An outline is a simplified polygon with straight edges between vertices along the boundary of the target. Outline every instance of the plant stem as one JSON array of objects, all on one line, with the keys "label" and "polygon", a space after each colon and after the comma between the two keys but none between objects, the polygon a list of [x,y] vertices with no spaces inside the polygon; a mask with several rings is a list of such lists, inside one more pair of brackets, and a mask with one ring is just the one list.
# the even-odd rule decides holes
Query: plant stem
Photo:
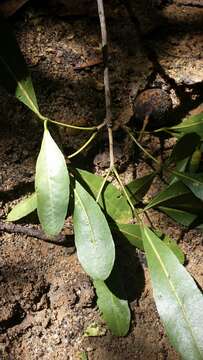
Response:
[{"label": "plant stem", "polygon": [[103,56],[104,72],[104,81],[105,95],[106,113],[105,122],[107,126],[108,130],[109,144],[110,168],[113,168],[114,164],[113,140],[112,127],[112,121],[111,102],[110,85],[109,78],[108,53],[108,44],[107,35],[106,22],[104,9],[103,0],[97,0],[98,11],[100,23],[102,42],[102,52]]},{"label": "plant stem", "polygon": [[106,125],[106,121],[103,121],[101,124],[90,127],[85,127],[74,125],[72,125],[60,122],[50,119],[49,118],[44,116],[39,112],[37,113],[36,113],[39,119],[43,121],[49,122],[55,124],[59,126],[70,128],[78,130],[86,131],[90,131],[99,130]]},{"label": "plant stem", "polygon": [[69,158],[68,159],[75,157],[77,155],[87,147],[96,136],[98,132],[96,130],[85,143],[76,151],[67,157]]},{"label": "plant stem", "polygon": [[128,134],[140,149],[150,158],[158,165],[160,166],[161,164],[158,160],[147,151],[137,140],[134,136],[131,131],[127,126],[123,126],[123,128]]},{"label": "plant stem", "polygon": [[142,221],[138,214],[138,213],[135,208],[132,202],[131,201],[129,196],[123,184],[117,171],[115,167],[112,169],[117,179],[118,183],[119,183],[124,194],[130,206],[132,211],[133,217],[135,217],[138,223],[141,223]]},{"label": "plant stem", "polygon": [[96,202],[98,203],[99,200],[102,192],[109,176],[112,170],[113,169],[109,168],[107,173],[105,177],[106,178],[104,178],[98,193],[97,195]]}]

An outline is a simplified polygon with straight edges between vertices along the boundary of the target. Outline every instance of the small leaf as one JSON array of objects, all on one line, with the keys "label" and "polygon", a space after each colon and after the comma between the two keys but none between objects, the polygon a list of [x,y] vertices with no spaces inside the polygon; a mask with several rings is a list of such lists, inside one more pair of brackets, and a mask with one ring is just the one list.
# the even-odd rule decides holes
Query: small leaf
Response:
[{"label": "small leaf", "polygon": [[161,239],[164,243],[164,244],[168,246],[176,256],[181,264],[184,264],[185,260],[185,256],[183,252],[176,242],[176,241],[172,239],[172,238],[167,235],[165,235],[163,239]]},{"label": "small leaf", "polygon": [[128,333],[130,324],[130,320],[131,316],[127,300],[125,298],[124,290],[122,285],[120,273],[118,271],[117,264],[113,269],[113,270],[109,278],[105,281],[97,280],[93,281],[93,284],[96,290],[97,298],[98,296],[97,304],[102,314],[103,318],[107,324],[113,335],[118,336],[124,336]]},{"label": "small leaf", "polygon": [[[180,172],[184,172],[185,171],[187,166],[190,159],[190,157],[188,157],[182,160],[178,161],[177,161],[175,170]],[[170,185],[171,185],[179,180],[178,179],[178,178],[172,174],[170,178]]]},{"label": "small leaf", "polygon": [[[117,222],[116,227],[113,227],[113,230],[117,231],[119,230],[122,234],[130,243],[130,244],[134,246],[142,251],[144,251],[144,249],[142,237],[142,225],[134,224],[118,224]],[[175,241],[167,236],[163,236],[162,232],[156,230],[156,234],[162,238],[163,242],[165,242],[167,246],[169,246],[174,253],[178,258],[181,263],[184,263],[184,259],[185,259],[184,255],[182,251]]]},{"label": "small leaf", "polygon": [[199,135],[195,133],[190,133],[186,134],[180,138],[174,147],[171,155],[169,159],[170,162],[177,162],[182,160],[192,155],[198,145],[200,145],[200,141],[201,139]]},{"label": "small leaf", "polygon": [[199,168],[202,155],[202,154],[201,150],[197,148],[192,155],[190,160],[189,167],[189,173],[195,173],[197,172]]},{"label": "small leaf", "polygon": [[168,207],[160,206],[159,209],[165,213],[174,220],[184,226],[185,226],[189,227],[194,221],[197,217],[197,215],[178,209],[176,209]]},{"label": "small leaf", "polygon": [[48,130],[45,128],[40,152],[38,157],[36,166],[35,187],[37,198],[37,210],[40,222],[44,231],[49,235],[52,236],[58,235],[64,225],[65,217],[66,217],[69,199],[69,176],[64,156],[52,138]]},{"label": "small leaf", "polygon": [[95,337],[104,336],[106,333],[106,329],[104,328],[100,328],[102,327],[97,324],[93,323],[91,324],[86,328],[84,333],[84,337]]},{"label": "small leaf", "polygon": [[158,311],[172,345],[182,356],[183,360],[203,360],[203,326],[203,297],[195,282],[183,266],[179,262],[172,252],[151,230],[144,226],[142,232],[144,246],[152,282],[154,297]]},{"label": "small leaf", "polygon": [[[108,182],[107,182],[105,186],[98,202],[106,214],[116,221],[123,223],[130,221],[132,217],[132,212],[130,207],[125,197],[115,186]],[[78,169],[78,172],[84,182],[87,186],[87,190],[90,190],[95,199],[96,199],[99,191],[103,182],[103,177],[95,175],[89,172],[84,170]]]},{"label": "small leaf", "polygon": [[136,224],[121,224],[117,223],[115,228],[114,226],[113,229],[113,230],[117,231],[119,230],[126,239],[134,246],[138,248],[143,251],[144,249],[142,239],[142,237],[140,225]]},{"label": "small leaf", "polygon": [[6,88],[8,92],[14,95],[34,112],[38,115],[39,111],[37,102],[31,78],[24,59],[22,55],[16,40],[10,27],[6,20],[0,16],[0,83]]},{"label": "small leaf", "polygon": [[182,173],[177,171],[173,171],[173,174],[177,176],[192,192],[196,197],[202,200],[203,200],[203,173],[195,174],[186,173]]},{"label": "small leaf", "polygon": [[100,207],[87,191],[76,181],[74,192],[75,194],[75,204],[73,217],[75,237],[75,242],[78,258],[85,271],[94,279],[98,279],[105,280],[109,275],[113,267],[115,256],[115,248],[112,236],[107,222],[104,215],[101,210]]},{"label": "small leaf", "polygon": [[[176,182],[171,185],[170,185],[165,189],[157,194],[147,205],[145,208],[145,210],[146,210],[159,205],[169,200],[171,201],[173,199],[178,197],[189,193],[189,191],[187,187],[179,181],[180,182]],[[176,175],[177,172],[172,172]]]},{"label": "small leaf", "polygon": [[202,113],[188,117],[184,119],[183,119],[181,123],[175,126],[168,128],[168,129],[173,131],[174,130],[177,132],[184,134],[191,133],[197,133],[202,139],[203,135],[203,111]]},{"label": "small leaf", "polygon": [[16,221],[26,216],[32,212],[37,208],[37,200],[36,193],[33,193],[33,194],[19,202],[9,213],[6,220],[9,221]]},{"label": "small leaf", "polygon": [[152,172],[152,173],[137,179],[133,181],[126,185],[126,189],[130,198],[134,205],[140,202],[149,189],[155,176],[156,176],[156,172]]}]

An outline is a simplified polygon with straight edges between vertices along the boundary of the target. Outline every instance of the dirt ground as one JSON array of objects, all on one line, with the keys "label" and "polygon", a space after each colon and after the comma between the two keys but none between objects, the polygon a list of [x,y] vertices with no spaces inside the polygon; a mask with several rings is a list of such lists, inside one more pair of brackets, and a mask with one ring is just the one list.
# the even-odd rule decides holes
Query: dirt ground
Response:
[{"label": "dirt ground", "polygon": [[[72,239],[67,238],[65,243],[54,244],[26,235],[2,232],[0,234],[0,360],[80,360],[84,351],[89,360],[129,360],[140,359],[175,360],[180,358],[170,345],[161,324],[154,304],[148,270],[143,257],[134,249],[126,247],[125,252],[129,269],[124,269],[126,283],[129,293],[132,315],[132,324],[128,335],[123,338],[114,338],[106,328],[98,312],[94,290],[88,277],[79,265]],[[118,1],[108,1],[107,7],[110,49],[110,68],[115,136],[115,150],[117,165],[125,182],[146,174],[152,166],[144,156],[136,153],[133,145],[118,129],[120,125],[134,120],[132,106],[135,97],[142,90],[154,87],[164,89],[170,94],[173,104],[168,121],[179,120],[202,103],[201,95],[203,74],[201,22],[203,18],[202,0],[152,1],[140,1],[126,1],[127,7]],[[29,2],[10,19],[15,31],[22,51],[30,68],[41,111],[53,119],[77,125],[91,125],[100,123],[104,119],[105,109],[100,44],[100,30],[94,1],[69,2],[52,0],[45,3],[43,9],[37,1]],[[26,194],[33,191],[35,166],[43,129],[31,112],[0,88],[0,220],[4,219],[11,207]],[[178,226],[164,215],[150,210],[150,217],[154,225],[177,240],[186,255],[186,266],[199,285],[203,288],[202,235],[195,230],[187,230]],[[108,166],[108,151],[105,133],[83,154],[73,159],[72,164],[104,174]],[[85,141],[85,135],[79,132],[62,128],[55,136],[62,144],[66,157]],[[157,157],[165,158],[170,150],[171,144],[170,140],[149,136],[142,140],[146,147]],[[86,328],[93,324],[100,326],[100,337],[84,337]],[[22,220],[20,224],[38,229],[38,221],[35,214]],[[156,179],[147,196],[153,196],[162,186],[160,180]]]}]

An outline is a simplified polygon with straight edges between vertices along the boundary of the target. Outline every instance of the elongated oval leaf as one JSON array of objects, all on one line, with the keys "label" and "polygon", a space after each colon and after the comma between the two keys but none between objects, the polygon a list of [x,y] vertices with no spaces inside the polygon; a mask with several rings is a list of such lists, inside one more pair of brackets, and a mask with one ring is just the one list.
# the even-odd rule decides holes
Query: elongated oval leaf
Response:
[{"label": "elongated oval leaf", "polygon": [[[142,236],[142,225],[136,224],[118,224],[117,222],[116,227],[117,227],[117,232],[119,228],[119,230],[122,234],[130,243],[132,245],[136,247],[142,251],[144,251],[143,241]],[[182,264],[184,263],[185,259],[184,253],[182,251],[175,241],[168,236],[161,233],[160,232],[161,239],[173,252],[177,257]],[[113,228],[113,230],[116,229],[116,228]]]},{"label": "elongated oval leaf", "polygon": [[203,173],[199,174],[181,173],[182,172],[173,171],[173,174],[177,176],[193,193],[196,197],[202,200],[203,200]]},{"label": "elongated oval leaf", "polygon": [[192,213],[187,212],[179,209],[170,208],[168,207],[160,206],[159,209],[165,213],[174,220],[183,225],[189,227],[194,221],[197,217],[197,215]]},{"label": "elongated oval leaf", "polygon": [[203,135],[203,113],[199,113],[201,114],[191,116],[184,119],[183,120],[181,123],[175,126],[168,128],[170,130],[182,133],[182,134],[193,133],[197,133],[202,139]]},{"label": "elongated oval leaf", "polygon": [[76,185],[74,190],[75,198],[75,204],[73,218],[74,223],[75,241],[78,258],[85,271],[94,279],[105,280],[109,275],[113,267],[115,256],[115,248],[112,236],[107,222],[103,213],[102,212],[100,207],[89,193],[76,181]]},{"label": "elongated oval leaf", "polygon": [[[125,197],[115,186],[108,182],[107,182],[105,186],[98,202],[106,214],[116,221],[123,223],[130,221],[132,217],[132,212],[130,207]],[[78,172],[89,190],[90,190],[95,199],[96,199],[103,182],[103,177],[96,175],[84,170],[78,169]]]},{"label": "elongated oval leaf", "polygon": [[199,168],[201,160],[202,154],[202,153],[201,149],[197,148],[192,155],[190,160],[189,167],[189,173],[191,173],[192,174],[197,172]]},{"label": "elongated oval leaf", "polygon": [[152,172],[152,173],[137,179],[133,181],[126,185],[126,189],[130,198],[134,205],[140,202],[149,189],[150,185],[151,185],[153,180],[156,175],[156,172]]},{"label": "elongated oval leaf", "polygon": [[15,96],[33,111],[37,114],[39,114],[38,106],[31,78],[24,59],[22,55],[16,40],[10,27],[6,20],[0,16],[0,83],[6,88],[8,92]]},{"label": "elongated oval leaf", "polygon": [[[190,157],[188,157],[182,160],[178,161],[177,161],[175,170],[180,172],[184,172],[185,171],[187,166],[190,159]],[[171,185],[179,180],[177,177],[172,174],[170,178],[170,182],[169,184]]]},{"label": "elongated oval leaf", "polygon": [[155,301],[161,319],[164,325],[168,336],[173,346],[182,356],[183,360],[202,360],[203,358],[203,307],[203,297],[195,282],[183,266],[179,262],[170,249],[147,227],[143,227],[142,232],[144,246],[152,282]]},{"label": "elongated oval leaf", "polygon": [[180,138],[174,147],[171,155],[169,159],[170,162],[174,162],[173,161],[177,162],[182,160],[192,155],[198,145],[200,145],[200,141],[201,139],[199,135],[195,133],[190,133],[186,134]]},{"label": "elongated oval leaf", "polygon": [[[160,192],[149,202],[145,208],[145,210],[160,205],[160,204],[169,200],[175,199],[178,197],[189,193],[187,186],[186,186],[179,181],[180,182],[173,183],[173,184],[168,186],[167,188]],[[176,175],[176,172],[173,173]]]},{"label": "elongated oval leaf", "polygon": [[163,239],[160,239],[164,242],[165,246],[166,244],[174,254],[178,259],[181,264],[184,264],[185,260],[185,256],[182,250],[178,245],[175,240],[170,237],[171,236],[165,235],[164,235]]},{"label": "elongated oval leaf", "polygon": [[9,221],[16,221],[26,216],[32,212],[37,208],[37,200],[36,193],[33,193],[33,194],[19,202],[9,213],[6,220]]},{"label": "elongated oval leaf", "polygon": [[117,230],[119,230],[126,239],[134,246],[138,248],[143,251],[144,249],[142,240],[142,236],[141,229],[140,225],[136,224],[121,224],[117,223],[116,226],[117,226]]},{"label": "elongated oval leaf", "polygon": [[98,280],[94,280],[93,284],[96,290],[97,298],[97,304],[102,314],[102,316],[107,324],[113,335],[118,336],[125,336],[128,332],[130,324],[130,312],[127,300],[122,299],[115,295],[110,289],[104,281]]},{"label": "elongated oval leaf", "polygon": [[35,187],[37,198],[37,210],[40,222],[44,231],[49,235],[52,236],[59,234],[64,224],[68,206],[69,198],[69,176],[65,160],[63,155],[51,136],[48,130],[45,129],[40,152],[38,157],[36,166]]}]

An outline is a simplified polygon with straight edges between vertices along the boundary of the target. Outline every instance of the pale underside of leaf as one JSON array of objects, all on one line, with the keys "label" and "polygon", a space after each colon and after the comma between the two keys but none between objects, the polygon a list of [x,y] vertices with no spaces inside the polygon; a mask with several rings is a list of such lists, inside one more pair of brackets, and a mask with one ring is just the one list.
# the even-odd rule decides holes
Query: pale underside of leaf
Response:
[{"label": "pale underside of leaf", "polygon": [[143,229],[143,241],[153,285],[154,296],[157,308],[171,342],[175,349],[181,353],[184,360],[203,360],[203,326],[203,298],[201,293],[197,287],[194,281],[184,268],[178,261],[169,248],[161,242],[161,240],[151,231],[145,227]]},{"label": "pale underside of leaf", "polygon": [[36,193],[35,193],[24,199],[17,204],[9,213],[6,220],[9,221],[16,221],[26,216],[32,212],[37,208],[37,198]]},{"label": "pale underside of leaf", "polygon": [[76,180],[76,185],[74,190],[75,198],[75,204],[73,218],[74,223],[75,241],[78,258],[85,271],[94,279],[99,279],[103,280],[108,277],[113,267],[115,256],[115,248],[112,236],[107,222],[103,213],[102,212],[100,207],[87,191]]},{"label": "pale underside of leaf", "polygon": [[48,235],[53,236],[59,234],[64,224],[68,206],[69,198],[69,176],[65,160],[60,150],[47,130],[45,130],[41,148],[37,161],[36,169],[35,186],[37,197],[37,210],[40,222],[44,230]]}]

